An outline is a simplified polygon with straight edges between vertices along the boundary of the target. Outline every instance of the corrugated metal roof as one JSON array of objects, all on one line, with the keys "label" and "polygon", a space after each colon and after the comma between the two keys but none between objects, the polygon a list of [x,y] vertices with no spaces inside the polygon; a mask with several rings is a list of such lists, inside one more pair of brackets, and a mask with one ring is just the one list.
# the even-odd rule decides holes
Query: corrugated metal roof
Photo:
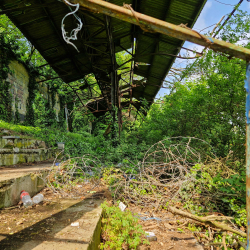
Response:
[{"label": "corrugated metal roof", "polygon": [[[71,45],[66,44],[62,37],[61,30],[61,21],[66,14],[69,13],[69,8],[64,3],[57,0],[28,0],[24,1],[8,0],[0,0],[0,6],[1,10],[19,8],[7,12],[8,16],[27,38],[37,49],[45,59],[64,81],[68,83],[82,78],[89,73],[94,73],[102,91],[110,92],[110,79],[109,75],[111,62],[111,58],[104,15],[90,12],[81,9],[78,14],[84,24],[84,28],[78,33],[78,40],[74,43],[80,52],[79,54]],[[160,51],[177,55],[184,41],[161,34],[144,32],[140,27],[122,21],[117,19],[111,18],[112,33],[116,52],[131,48],[132,42],[136,40],[135,62],[144,63],[148,65],[138,65],[134,70],[135,74],[144,78],[144,84],[132,89],[132,97],[137,99],[140,103],[140,98],[145,98],[150,103],[153,101],[174,61],[175,57],[156,54]],[[127,0],[125,4],[131,4],[134,10],[147,15],[178,25],[182,23],[187,24],[188,27],[192,27],[204,5],[207,0]],[[70,30],[76,27],[76,22],[74,18],[68,17],[66,20],[66,29]],[[111,3],[122,6],[125,0],[110,0]],[[122,99],[124,105],[127,105],[127,101],[128,95]],[[134,106],[139,107],[138,102]]]}]

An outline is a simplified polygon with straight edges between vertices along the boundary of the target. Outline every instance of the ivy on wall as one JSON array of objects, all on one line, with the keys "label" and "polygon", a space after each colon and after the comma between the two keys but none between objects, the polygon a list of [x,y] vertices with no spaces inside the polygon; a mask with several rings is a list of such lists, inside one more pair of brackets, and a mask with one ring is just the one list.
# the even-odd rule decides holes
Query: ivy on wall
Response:
[{"label": "ivy on wall", "polygon": [[12,115],[12,96],[10,92],[10,84],[7,79],[9,73],[10,75],[11,71],[9,67],[10,59],[12,58],[16,59],[14,55],[13,54],[13,50],[17,49],[17,45],[16,47],[13,42],[9,41],[8,42],[4,36],[0,34],[0,119],[9,122],[11,122],[13,118]]},{"label": "ivy on wall", "polygon": [[[3,120],[7,122],[11,122],[20,123],[20,115],[18,111],[18,100],[15,96],[15,106],[13,111],[12,108],[12,102],[13,98],[11,92],[10,93],[11,84],[8,80],[8,76],[12,73],[9,66],[11,60],[16,60],[24,66],[28,72],[29,76],[28,90],[29,94],[27,99],[25,120],[24,123],[28,125],[35,126],[35,121],[36,117],[35,113],[34,104],[36,97],[38,94],[38,86],[37,80],[40,74],[36,67],[30,63],[30,60],[25,61],[21,59],[21,55],[19,52],[19,47],[15,43],[15,41],[8,39],[2,34],[0,34],[0,120]],[[43,124],[47,126],[51,126],[55,124],[59,125],[56,121],[56,116],[55,112],[53,108],[55,105],[55,95],[57,92],[58,87],[52,87],[52,89],[48,83],[48,87],[49,97],[51,93],[51,99],[46,100],[44,99],[45,110],[45,114],[40,119]],[[59,114],[60,118],[59,118],[62,122],[64,119],[63,115]]]},{"label": "ivy on wall", "polygon": [[27,99],[26,108],[27,111],[26,112],[25,123],[27,123],[27,125],[35,126],[35,116],[34,112],[33,103],[35,99],[36,93],[35,95],[36,88],[37,90],[37,86],[36,77],[38,76],[38,72],[32,68],[29,68],[29,79],[28,90],[29,94]]},{"label": "ivy on wall", "polygon": [[15,97],[15,106],[14,121],[15,125],[16,124],[20,123],[20,116],[18,108],[18,103],[19,101],[17,97]]}]

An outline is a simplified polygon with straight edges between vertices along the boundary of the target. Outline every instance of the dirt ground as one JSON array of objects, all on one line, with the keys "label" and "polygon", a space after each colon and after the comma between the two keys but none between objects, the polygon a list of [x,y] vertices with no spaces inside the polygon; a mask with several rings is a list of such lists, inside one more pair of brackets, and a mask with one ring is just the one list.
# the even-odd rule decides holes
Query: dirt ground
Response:
[{"label": "dirt ground", "polygon": [[199,244],[191,231],[186,228],[188,221],[180,216],[173,215],[172,213],[168,212],[164,209],[157,212],[152,212],[152,210],[145,208],[143,209],[137,206],[130,206],[129,209],[132,212],[137,213],[139,218],[139,222],[143,228],[147,232],[153,232],[155,235],[157,240],[151,241],[149,248],[144,246],[140,248],[143,250],[145,249],[156,250],[202,250],[203,246]]},{"label": "dirt ground", "polygon": [[[44,196],[44,200],[43,202],[28,208],[23,207],[21,202],[16,206],[0,210],[0,250],[30,250],[36,247],[39,242],[50,242],[60,237],[57,235],[64,231],[63,239],[68,242],[72,240],[76,247],[69,249],[85,249],[83,245],[89,244],[83,240],[87,235],[81,235],[81,241],[74,239],[75,234],[72,235],[72,230],[68,232],[64,230],[67,227],[73,222],[81,218],[85,213],[90,212],[98,207],[104,199],[109,199],[110,195],[107,189],[103,186],[95,187],[93,190],[93,186],[89,183],[79,185],[78,190],[82,188],[82,195],[81,199],[72,199],[62,198],[60,194],[56,194],[51,189],[46,188],[41,192]],[[29,245],[27,249],[23,248],[24,244]],[[87,229],[91,227],[91,222],[90,225],[85,225]],[[82,248],[76,245],[82,245]]]},{"label": "dirt ground", "polygon": [[[66,202],[62,198],[61,194],[54,193],[51,189],[46,188],[40,193],[44,193],[45,201],[30,208],[24,208],[20,202],[17,206],[0,210],[0,250],[9,250],[20,249],[19,245],[28,240],[51,240],[51,232],[52,228],[55,223],[60,223],[61,227],[68,225],[70,221],[82,215],[78,212],[65,213],[61,212],[68,209],[67,208],[82,201],[86,201],[85,205],[90,208],[94,208],[98,204],[93,201],[100,198],[102,202],[105,199],[110,200],[112,199],[111,195],[106,186],[99,185],[93,189],[93,185],[89,182],[84,184],[78,185],[77,189],[82,193],[82,197],[79,199],[71,199]],[[151,241],[149,247],[142,246],[140,249],[161,250],[202,250],[203,248],[196,240],[193,233],[186,228],[188,222],[184,219],[164,210],[153,212],[148,209],[143,209],[139,207],[131,205],[128,209],[137,215],[140,219],[139,221],[145,231],[155,233],[157,240],[155,241]]]},{"label": "dirt ground", "polygon": [[0,177],[0,181],[9,179],[16,178],[23,176],[25,174],[27,174],[41,171],[45,170],[49,170],[53,164],[53,161],[49,160],[45,160],[47,161],[28,163],[19,164],[16,166],[17,165],[7,166],[0,166],[0,173],[1,173]]}]

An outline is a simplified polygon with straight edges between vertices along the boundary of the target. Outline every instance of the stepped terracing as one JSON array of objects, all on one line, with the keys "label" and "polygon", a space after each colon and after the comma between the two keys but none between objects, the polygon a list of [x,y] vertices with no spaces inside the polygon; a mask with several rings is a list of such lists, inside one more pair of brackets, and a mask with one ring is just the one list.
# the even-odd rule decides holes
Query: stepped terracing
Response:
[{"label": "stepped terracing", "polygon": [[45,142],[33,139],[20,138],[19,136],[8,135],[6,136],[2,136],[2,138],[0,138],[0,166],[9,166],[17,164],[25,163],[38,162],[46,160],[53,158],[55,154],[55,150],[53,150],[49,148],[47,148]]}]

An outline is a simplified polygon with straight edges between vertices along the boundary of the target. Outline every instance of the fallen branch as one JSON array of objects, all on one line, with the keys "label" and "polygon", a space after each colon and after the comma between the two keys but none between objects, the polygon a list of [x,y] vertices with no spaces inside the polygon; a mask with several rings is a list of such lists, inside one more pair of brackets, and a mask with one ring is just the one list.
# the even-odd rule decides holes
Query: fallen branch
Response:
[{"label": "fallen branch", "polygon": [[199,232],[194,232],[195,235],[201,238],[204,238],[209,241],[211,239],[209,237],[204,234],[203,234]]},{"label": "fallen branch", "polygon": [[223,232],[223,236],[222,241],[224,249],[225,250],[227,250],[226,241],[226,234],[227,233]]},{"label": "fallen branch", "polygon": [[212,215],[211,216],[203,217],[206,221],[223,221],[235,219],[232,217],[224,216],[220,216]]},{"label": "fallen branch", "polygon": [[242,242],[237,238],[239,237],[233,236],[231,237],[236,240],[240,246],[244,248],[245,250],[247,247],[246,243]]},{"label": "fallen branch", "polygon": [[215,221],[207,220],[206,217],[201,217],[191,214],[187,212],[182,211],[173,207],[170,206],[169,205],[168,210],[174,214],[177,214],[191,219],[197,221],[207,224],[210,226],[213,226],[221,229],[224,231],[229,231],[233,233],[237,234],[243,237],[247,237],[246,233],[242,232],[239,231],[232,228],[225,224]]}]

